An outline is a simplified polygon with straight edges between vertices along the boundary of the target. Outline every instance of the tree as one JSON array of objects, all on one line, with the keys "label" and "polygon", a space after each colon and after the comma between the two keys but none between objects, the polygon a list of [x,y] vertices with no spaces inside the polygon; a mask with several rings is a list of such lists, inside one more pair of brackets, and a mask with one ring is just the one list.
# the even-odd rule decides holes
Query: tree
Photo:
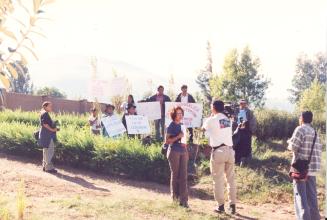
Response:
[{"label": "tree", "polygon": [[49,96],[57,98],[66,98],[66,94],[65,93],[60,91],[58,88],[52,87],[43,87],[45,88],[38,89],[36,92],[37,95],[45,96]]},{"label": "tree", "polygon": [[269,85],[270,81],[264,78],[259,72],[260,64],[260,60],[257,58],[253,58],[249,47],[245,47],[239,56],[237,49],[232,49],[229,53],[225,58],[223,69],[223,74],[214,76],[210,81],[211,95],[216,97],[225,101],[237,101],[240,99],[245,99],[255,107],[260,107],[264,106],[265,101],[264,99],[265,93]]},{"label": "tree", "polygon": [[213,74],[213,66],[211,49],[211,45],[209,41],[207,43],[207,64],[205,68],[201,70],[200,71],[197,77],[196,82],[199,86],[201,90],[202,94],[209,104],[210,102],[211,104],[212,98],[210,90],[210,79],[212,78]]},{"label": "tree", "polygon": [[12,91],[17,93],[28,94],[32,94],[33,92],[33,84],[31,81],[30,74],[29,76],[28,68],[19,61],[15,61],[17,62],[13,63],[13,67],[16,69],[18,76],[18,78],[13,80],[12,83]]},{"label": "tree", "polygon": [[[43,19],[44,7],[48,4],[54,2],[54,0],[33,0],[33,10],[30,10],[19,0],[14,3],[10,0],[3,0],[0,4],[0,34],[1,40],[0,44],[3,49],[0,53],[0,81],[7,90],[11,87],[12,79],[17,79],[18,75],[17,71],[14,67],[15,61],[20,61],[24,65],[28,64],[25,55],[27,54],[31,55],[38,59],[33,49],[34,45],[33,36],[44,36],[39,30],[37,26],[38,22]],[[14,18],[14,11],[19,8],[23,10],[26,15],[24,21]],[[10,30],[9,27],[15,27],[15,30]],[[16,26],[12,25],[12,22],[16,22]]]},{"label": "tree", "polygon": [[321,53],[317,53],[312,60],[306,54],[302,54],[297,58],[296,69],[295,74],[292,81],[293,88],[289,90],[291,94],[290,101],[294,103],[299,102],[302,92],[310,87],[312,82],[316,79],[321,83],[326,83],[327,62],[327,58],[326,54]]},{"label": "tree", "polygon": [[313,112],[315,118],[323,118],[325,113],[325,92],[326,90],[324,84],[320,83],[318,79],[314,79],[309,88],[306,89],[301,93],[300,98],[297,104],[297,111],[302,111],[309,110]]}]

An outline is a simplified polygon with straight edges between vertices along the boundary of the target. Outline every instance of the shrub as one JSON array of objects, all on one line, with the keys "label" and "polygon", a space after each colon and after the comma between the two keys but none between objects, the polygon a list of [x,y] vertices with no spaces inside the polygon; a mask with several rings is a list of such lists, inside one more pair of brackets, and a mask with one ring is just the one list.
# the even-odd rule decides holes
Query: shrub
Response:
[{"label": "shrub", "polygon": [[[294,130],[298,126],[299,117],[297,114],[293,114],[285,111],[263,109],[255,111],[255,115],[257,119],[257,129],[255,135],[259,140],[278,139],[285,139],[290,138]],[[314,127],[320,132],[325,134],[326,129],[325,125],[325,121],[321,119],[315,119],[313,123]]]},{"label": "shrub", "polygon": [[[77,129],[75,126],[64,126],[58,134],[58,142],[56,148],[55,160],[57,163],[64,164],[90,169],[100,173],[116,175],[122,175],[130,178],[142,180],[149,180],[163,183],[168,181],[169,177],[169,167],[166,159],[162,156],[160,147],[155,145],[144,147],[139,139],[129,139],[125,137],[114,139],[109,139],[99,136],[94,136],[90,134],[89,129],[85,127]],[[8,153],[41,159],[43,150],[39,148],[34,140],[33,133],[38,127],[30,124],[25,124],[18,122],[0,122],[0,150]]]}]

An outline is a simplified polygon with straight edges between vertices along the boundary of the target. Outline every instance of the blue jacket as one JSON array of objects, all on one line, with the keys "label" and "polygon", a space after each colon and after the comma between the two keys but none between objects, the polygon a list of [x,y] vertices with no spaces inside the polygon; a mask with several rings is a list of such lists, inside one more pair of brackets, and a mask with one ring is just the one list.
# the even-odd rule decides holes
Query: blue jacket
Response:
[{"label": "blue jacket", "polygon": [[51,127],[54,128],[54,125],[52,120],[48,112],[45,111],[41,113],[40,120],[40,127],[39,138],[38,143],[40,147],[44,148],[48,148],[50,144],[51,140],[56,141],[57,141],[56,132],[55,132],[50,131],[42,125],[47,124]]}]

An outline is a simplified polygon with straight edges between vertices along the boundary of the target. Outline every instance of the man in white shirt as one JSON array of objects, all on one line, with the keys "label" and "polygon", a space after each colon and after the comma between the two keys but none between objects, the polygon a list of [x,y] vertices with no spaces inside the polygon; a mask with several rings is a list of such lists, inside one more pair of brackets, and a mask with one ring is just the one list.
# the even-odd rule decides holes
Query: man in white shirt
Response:
[{"label": "man in white shirt", "polygon": [[211,110],[212,114],[204,123],[202,129],[206,131],[206,132],[209,137],[209,143],[212,148],[210,163],[210,168],[213,179],[214,187],[214,196],[217,203],[217,208],[215,208],[215,212],[221,213],[225,212],[224,203],[225,202],[224,195],[224,176],[226,177],[227,183],[228,194],[230,206],[230,210],[232,214],[236,214],[236,187],[234,167],[235,159],[235,153],[232,147],[233,146],[232,137],[232,123],[228,117],[224,113],[224,102],[217,100],[212,103]]}]

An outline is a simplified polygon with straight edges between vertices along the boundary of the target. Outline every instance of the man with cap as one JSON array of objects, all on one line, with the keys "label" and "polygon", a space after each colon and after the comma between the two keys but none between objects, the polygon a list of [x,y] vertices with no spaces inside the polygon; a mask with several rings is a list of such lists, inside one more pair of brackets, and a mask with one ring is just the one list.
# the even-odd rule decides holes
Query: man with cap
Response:
[{"label": "man with cap", "polygon": [[124,114],[122,120],[122,122],[127,131],[128,135],[128,137],[133,138],[135,138],[135,134],[129,134],[126,121],[126,116],[135,115],[137,115],[136,110],[136,106],[134,104],[130,103],[128,105],[127,103],[126,111],[127,109],[127,113]]},{"label": "man with cap", "polygon": [[[175,101],[175,102],[188,103],[195,103],[195,100],[192,95],[188,93],[188,89],[187,85],[182,85],[181,90],[181,92],[177,97]],[[193,143],[193,128],[188,128],[189,134],[189,142],[192,143]]]},{"label": "man with cap", "polygon": [[[114,114],[115,106],[111,104],[107,104],[105,107],[105,110],[102,116],[102,118],[108,117],[112,117]],[[102,122],[101,121],[102,129],[103,127],[102,133],[104,137],[109,137],[109,135],[104,126]]]},{"label": "man with cap", "polygon": [[243,166],[246,161],[247,160],[251,158],[252,154],[252,149],[251,145],[252,139],[252,135],[255,131],[256,125],[256,120],[254,115],[252,111],[248,108],[248,104],[246,100],[242,98],[239,102],[239,106],[240,106],[239,110],[236,114],[235,123],[237,123],[237,126],[239,138],[239,142],[236,144],[235,149],[235,164]]}]

